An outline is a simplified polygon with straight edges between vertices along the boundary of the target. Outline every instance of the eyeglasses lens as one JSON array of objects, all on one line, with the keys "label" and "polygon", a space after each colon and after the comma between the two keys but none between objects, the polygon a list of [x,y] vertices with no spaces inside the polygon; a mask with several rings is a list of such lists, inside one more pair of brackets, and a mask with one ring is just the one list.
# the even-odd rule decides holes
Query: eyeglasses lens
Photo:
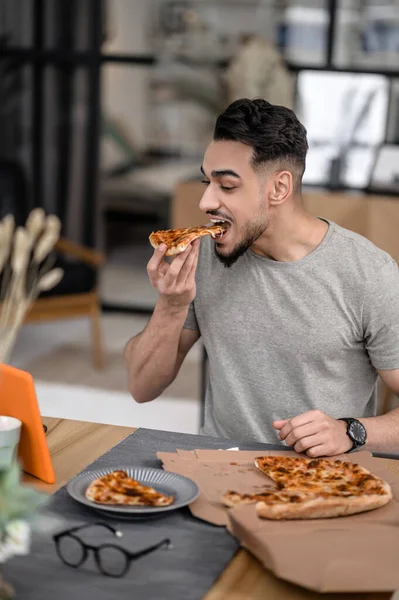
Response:
[{"label": "eyeglasses lens", "polygon": [[65,563],[71,566],[77,566],[81,564],[84,559],[85,552],[82,544],[76,539],[68,535],[61,537],[58,541],[58,551],[61,557]]},{"label": "eyeglasses lens", "polygon": [[99,548],[97,552],[97,558],[100,568],[104,574],[115,577],[119,577],[124,574],[128,565],[128,559],[124,553],[124,552],[115,547],[105,546],[106,547]]}]

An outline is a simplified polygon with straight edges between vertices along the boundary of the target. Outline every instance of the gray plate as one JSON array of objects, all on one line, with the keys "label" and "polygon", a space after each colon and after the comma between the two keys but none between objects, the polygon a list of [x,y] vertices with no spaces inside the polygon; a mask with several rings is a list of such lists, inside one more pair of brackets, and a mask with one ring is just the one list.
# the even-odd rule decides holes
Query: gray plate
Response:
[{"label": "gray plate", "polygon": [[[194,501],[199,495],[199,489],[193,481],[186,477],[160,469],[129,466],[116,466],[82,473],[71,480],[66,487],[70,496],[79,502],[100,512],[105,516],[121,519],[144,518],[154,517],[186,506]],[[85,497],[86,490],[90,483],[96,479],[116,470],[124,470],[131,477],[137,480],[144,485],[147,485],[166,495],[173,495],[175,500],[171,506],[155,507],[125,506],[101,505],[91,501]]]}]

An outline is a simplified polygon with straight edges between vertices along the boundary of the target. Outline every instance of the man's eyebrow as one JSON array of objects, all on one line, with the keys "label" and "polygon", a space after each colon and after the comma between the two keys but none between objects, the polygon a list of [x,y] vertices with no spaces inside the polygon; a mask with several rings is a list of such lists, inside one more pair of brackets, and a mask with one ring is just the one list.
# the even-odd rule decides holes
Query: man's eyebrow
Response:
[{"label": "man's eyebrow", "polygon": [[[234,171],[230,169],[224,169],[220,170],[214,170],[210,173],[213,178],[216,178],[224,176],[231,176],[240,179],[240,178],[239,174]],[[202,165],[201,166],[200,168],[202,173],[206,176],[205,172]]]}]

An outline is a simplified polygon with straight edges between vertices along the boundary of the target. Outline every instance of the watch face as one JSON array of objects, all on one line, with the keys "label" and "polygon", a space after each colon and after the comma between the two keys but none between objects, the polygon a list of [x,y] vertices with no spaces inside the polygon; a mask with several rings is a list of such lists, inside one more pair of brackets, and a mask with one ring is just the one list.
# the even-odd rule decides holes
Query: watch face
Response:
[{"label": "watch face", "polygon": [[360,422],[356,421],[355,421],[351,423],[349,428],[349,432],[353,440],[359,444],[364,444],[366,440],[366,432],[365,428]]}]

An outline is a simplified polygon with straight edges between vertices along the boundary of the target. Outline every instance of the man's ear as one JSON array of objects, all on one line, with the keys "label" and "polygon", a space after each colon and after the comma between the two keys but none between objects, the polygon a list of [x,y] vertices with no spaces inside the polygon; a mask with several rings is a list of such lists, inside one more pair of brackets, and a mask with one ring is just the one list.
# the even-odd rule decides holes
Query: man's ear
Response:
[{"label": "man's ear", "polygon": [[282,204],[292,195],[293,191],[293,177],[291,172],[287,171],[276,171],[272,176],[271,187],[269,195],[269,204],[277,206]]}]

